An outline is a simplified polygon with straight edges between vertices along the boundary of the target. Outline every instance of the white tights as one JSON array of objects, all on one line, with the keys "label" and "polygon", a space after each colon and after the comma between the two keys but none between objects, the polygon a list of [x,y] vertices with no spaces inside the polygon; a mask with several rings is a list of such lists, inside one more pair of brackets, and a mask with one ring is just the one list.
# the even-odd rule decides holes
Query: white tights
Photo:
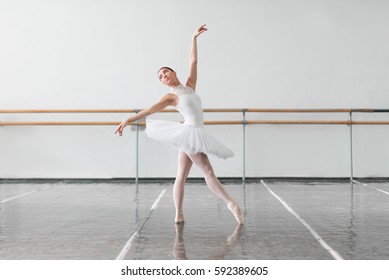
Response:
[{"label": "white tights", "polygon": [[178,169],[176,178],[173,189],[173,194],[175,206],[177,212],[182,212],[183,207],[184,189],[185,182],[193,163],[200,168],[203,173],[207,185],[216,195],[227,203],[232,200],[231,198],[215,175],[213,168],[209,160],[207,155],[203,153],[193,154],[187,154],[181,151],[180,150],[178,157]]}]

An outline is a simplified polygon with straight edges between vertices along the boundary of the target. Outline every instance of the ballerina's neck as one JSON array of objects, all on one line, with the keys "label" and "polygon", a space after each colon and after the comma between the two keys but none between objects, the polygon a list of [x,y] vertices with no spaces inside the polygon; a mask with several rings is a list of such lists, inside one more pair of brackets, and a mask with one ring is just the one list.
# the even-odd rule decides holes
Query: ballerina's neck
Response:
[{"label": "ballerina's neck", "polygon": [[171,86],[170,89],[172,91],[176,90],[180,88],[181,88],[185,87],[180,83],[174,86]]}]

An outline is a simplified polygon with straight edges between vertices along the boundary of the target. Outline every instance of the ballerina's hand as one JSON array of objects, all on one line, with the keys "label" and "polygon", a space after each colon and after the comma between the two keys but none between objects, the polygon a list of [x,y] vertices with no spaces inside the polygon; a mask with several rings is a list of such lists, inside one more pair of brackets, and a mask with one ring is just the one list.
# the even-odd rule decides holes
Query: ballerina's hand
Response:
[{"label": "ballerina's hand", "polygon": [[119,133],[119,136],[122,136],[123,132],[123,130],[127,125],[128,124],[127,121],[128,120],[124,121],[120,124],[115,132],[115,134]]},{"label": "ballerina's hand", "polygon": [[197,38],[199,35],[208,30],[205,26],[207,25],[205,24],[204,24],[200,26],[195,32],[193,36],[195,37],[193,38]]}]

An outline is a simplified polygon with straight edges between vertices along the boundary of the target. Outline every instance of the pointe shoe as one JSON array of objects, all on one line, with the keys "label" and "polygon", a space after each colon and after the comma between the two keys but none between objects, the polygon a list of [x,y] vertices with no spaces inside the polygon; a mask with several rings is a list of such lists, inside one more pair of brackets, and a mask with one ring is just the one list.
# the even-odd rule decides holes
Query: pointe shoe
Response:
[{"label": "pointe shoe", "polygon": [[176,213],[175,222],[177,224],[185,223],[184,222],[183,212],[182,210],[178,210]]},{"label": "pointe shoe", "polygon": [[232,212],[235,217],[235,218],[239,224],[244,224],[244,217],[242,212],[239,206],[235,201],[232,200],[227,203],[228,209]]}]

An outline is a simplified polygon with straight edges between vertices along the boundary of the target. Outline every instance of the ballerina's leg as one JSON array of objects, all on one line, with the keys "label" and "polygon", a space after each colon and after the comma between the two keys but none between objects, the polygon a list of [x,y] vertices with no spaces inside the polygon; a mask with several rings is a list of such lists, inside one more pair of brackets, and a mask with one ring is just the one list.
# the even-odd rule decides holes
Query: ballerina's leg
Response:
[{"label": "ballerina's leg", "polygon": [[199,167],[202,171],[204,175],[205,180],[209,188],[220,198],[226,202],[229,209],[234,215],[239,224],[244,224],[244,219],[243,214],[238,204],[231,197],[227,192],[218,179],[215,174],[212,166],[207,155],[203,153],[199,153],[197,154],[188,154],[189,157],[195,165]]},{"label": "ballerina's leg", "polygon": [[176,210],[176,217],[175,222],[177,223],[181,223],[184,221],[183,216],[183,207],[184,189],[185,183],[189,173],[192,165],[192,161],[191,160],[184,152],[180,151],[178,157],[178,167],[177,174],[173,188],[173,194],[174,202]]}]

